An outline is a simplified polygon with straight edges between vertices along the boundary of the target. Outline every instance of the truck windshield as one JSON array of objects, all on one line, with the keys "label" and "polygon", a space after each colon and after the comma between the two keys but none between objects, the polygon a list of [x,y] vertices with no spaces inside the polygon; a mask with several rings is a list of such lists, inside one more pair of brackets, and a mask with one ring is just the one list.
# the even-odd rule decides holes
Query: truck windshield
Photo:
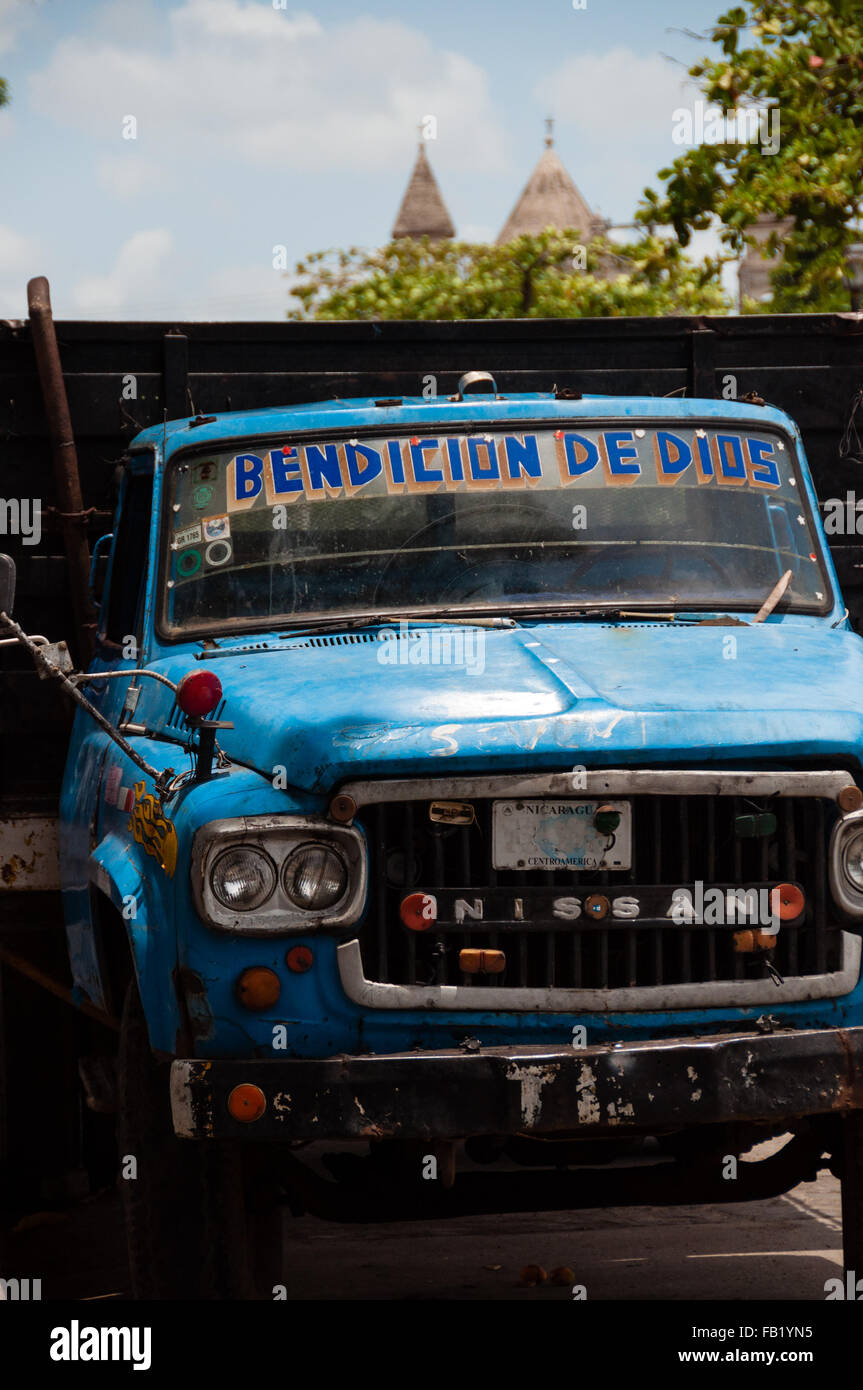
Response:
[{"label": "truck windshield", "polygon": [[280,438],[182,456],[168,469],[162,624],[170,636],[344,616],[421,613],[423,608],[514,613],[569,604],[755,612],[786,569],[793,575],[781,611],[827,612],[832,599],[818,539],[795,469],[792,439],[771,428],[731,427],[713,421],[704,425],[543,427],[485,431],[322,439]]}]

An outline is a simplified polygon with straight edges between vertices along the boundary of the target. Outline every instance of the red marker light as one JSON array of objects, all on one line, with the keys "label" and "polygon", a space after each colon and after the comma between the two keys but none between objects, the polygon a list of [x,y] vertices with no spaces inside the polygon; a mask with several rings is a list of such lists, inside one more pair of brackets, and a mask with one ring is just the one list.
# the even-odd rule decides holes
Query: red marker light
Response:
[{"label": "red marker light", "polygon": [[789,883],[782,883],[772,889],[770,895],[771,912],[781,920],[786,921],[793,920],[800,916],[805,907],[805,897],[803,892],[797,885]]},{"label": "red marker light", "polygon": [[420,893],[413,893],[404,898],[400,906],[400,915],[405,926],[414,931],[425,931],[434,925],[437,919],[437,905],[436,898],[432,895]]},{"label": "red marker light", "polygon": [[206,670],[198,670],[189,673],[182,678],[177,688],[176,702],[181,711],[186,715],[193,718],[201,718],[215,709],[222,697],[222,687],[219,679],[213,672]]}]

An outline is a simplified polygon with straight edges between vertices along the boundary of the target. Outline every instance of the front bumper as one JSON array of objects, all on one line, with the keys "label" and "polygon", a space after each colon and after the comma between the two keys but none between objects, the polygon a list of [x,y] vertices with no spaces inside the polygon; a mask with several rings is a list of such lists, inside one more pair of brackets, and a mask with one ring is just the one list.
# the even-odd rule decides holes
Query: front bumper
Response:
[{"label": "front bumper", "polygon": [[[622,1131],[655,1133],[706,1124],[753,1121],[777,1122],[807,1115],[863,1109],[863,1027],[726,1034],[578,1048],[532,1046],[336,1057],[327,1059],[175,1060],[171,1072],[171,1100],[175,1133],[180,1137],[315,1140],[390,1138],[455,1139],[484,1134],[583,1132],[585,1137]],[[263,1115],[252,1123],[233,1120],[226,1103],[233,1088],[246,1082],[259,1087],[267,1100]]]}]

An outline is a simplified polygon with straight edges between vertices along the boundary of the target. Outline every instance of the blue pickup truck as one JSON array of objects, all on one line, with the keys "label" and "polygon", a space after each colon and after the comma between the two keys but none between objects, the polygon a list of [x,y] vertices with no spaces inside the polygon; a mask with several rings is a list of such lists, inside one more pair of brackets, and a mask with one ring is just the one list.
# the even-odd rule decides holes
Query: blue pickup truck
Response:
[{"label": "blue pickup truck", "polygon": [[[273,1296],[284,1284],[284,1209],[344,1220],[439,1217],[458,1212],[564,1209],[606,1201],[735,1201],[782,1192],[829,1164],[842,1181],[846,1266],[863,1270],[863,644],[847,620],[798,429],[782,410],[744,401],[503,392],[486,373],[471,373],[452,396],[357,399],[178,419],[142,431],[129,444],[100,606],[97,654],[84,672],[57,675],[79,701],[60,804],[60,868],[75,997],[121,1019],[116,1071],[119,1149],[133,1287],[138,1298]],[[612,1189],[608,1160],[633,1155],[631,1175]],[[754,1145],[788,1136],[768,1159],[746,1161]],[[305,1156],[339,1140],[323,1167]]]}]

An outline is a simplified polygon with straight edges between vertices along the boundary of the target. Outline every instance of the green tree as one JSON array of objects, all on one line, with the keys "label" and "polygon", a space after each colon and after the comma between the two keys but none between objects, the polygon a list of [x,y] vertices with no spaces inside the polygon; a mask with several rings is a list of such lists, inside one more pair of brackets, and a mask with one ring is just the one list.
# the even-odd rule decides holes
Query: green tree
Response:
[{"label": "green tree", "polygon": [[577,233],[549,229],[537,236],[524,235],[503,246],[447,241],[399,239],[377,250],[354,249],[313,253],[297,265],[291,295],[298,305],[287,312],[290,319],[436,319],[612,316],[722,313],[730,307],[719,281],[721,260],[692,263],[676,241],[649,235],[629,245],[617,245],[602,237],[581,245]]},{"label": "green tree", "polygon": [[6,81],[2,78],[0,78],[0,107],[8,103],[8,87]]},{"label": "green tree", "polygon": [[[692,230],[706,228],[716,216],[722,222],[722,237],[730,252],[740,255],[750,237],[747,233],[762,212],[794,220],[790,232],[781,238],[782,264],[772,277],[774,311],[846,310],[850,295],[845,280],[845,247],[860,238],[859,223],[863,201],[863,0],[748,0],[723,14],[706,38],[718,45],[719,53],[703,59],[689,70],[709,103],[725,112],[753,106],[776,108],[779,116],[779,143],[775,154],[762,150],[761,144],[702,144],[685,152],[657,176],[666,186],[661,194],[647,188],[637,216],[645,224],[673,225],[680,245],[687,246]],[[775,234],[768,243],[768,251],[779,250]]]}]

